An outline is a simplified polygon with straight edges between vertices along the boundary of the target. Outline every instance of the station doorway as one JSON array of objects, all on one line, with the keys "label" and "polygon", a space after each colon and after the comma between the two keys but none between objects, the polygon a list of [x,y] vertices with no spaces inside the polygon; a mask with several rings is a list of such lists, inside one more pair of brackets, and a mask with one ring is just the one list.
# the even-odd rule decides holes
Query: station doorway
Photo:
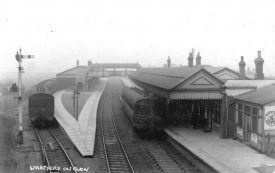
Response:
[{"label": "station doorway", "polygon": [[221,121],[221,110],[222,100],[214,99],[208,100],[171,100],[169,103],[169,107],[167,121],[169,125],[176,126],[182,126],[188,128],[200,129],[206,132],[218,131],[217,127],[219,128]]}]

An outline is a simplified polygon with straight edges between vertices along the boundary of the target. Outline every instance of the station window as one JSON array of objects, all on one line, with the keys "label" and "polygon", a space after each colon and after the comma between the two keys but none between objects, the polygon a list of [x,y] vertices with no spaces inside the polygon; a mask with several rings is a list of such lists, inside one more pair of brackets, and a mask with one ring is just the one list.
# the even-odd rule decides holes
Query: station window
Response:
[{"label": "station window", "polygon": [[249,115],[250,113],[250,107],[248,106],[244,106],[244,112]]},{"label": "station window", "polygon": [[257,134],[258,130],[257,131],[258,127],[258,122],[257,124],[258,118],[258,109],[256,108],[252,108],[252,127],[251,131],[256,134]]},{"label": "station window", "polygon": [[241,110],[243,109],[243,105],[242,104],[238,104],[238,109]]},{"label": "station window", "polygon": [[257,134],[258,130],[258,108],[252,107],[246,105],[238,104],[237,109],[237,122],[236,122],[239,127],[243,128],[243,119],[245,115],[247,117],[249,121],[245,123],[247,123],[247,128],[253,133]]}]

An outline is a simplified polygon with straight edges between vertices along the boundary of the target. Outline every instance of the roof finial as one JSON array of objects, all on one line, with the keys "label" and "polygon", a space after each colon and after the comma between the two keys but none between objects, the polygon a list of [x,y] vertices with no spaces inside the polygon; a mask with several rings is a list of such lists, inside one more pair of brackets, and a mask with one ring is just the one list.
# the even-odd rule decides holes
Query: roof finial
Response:
[{"label": "roof finial", "polygon": [[195,54],[195,49],[193,47],[192,49],[192,54],[193,58]]},{"label": "roof finial", "polygon": [[167,63],[167,67],[169,67],[170,69],[171,65],[171,61],[170,56],[168,56]]},{"label": "roof finial", "polygon": [[258,51],[258,58],[261,58],[261,51]]}]

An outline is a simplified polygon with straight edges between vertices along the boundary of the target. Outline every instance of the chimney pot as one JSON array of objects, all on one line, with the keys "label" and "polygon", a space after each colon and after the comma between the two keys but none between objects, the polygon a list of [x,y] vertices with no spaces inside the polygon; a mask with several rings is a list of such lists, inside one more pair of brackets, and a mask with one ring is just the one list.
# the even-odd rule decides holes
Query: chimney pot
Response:
[{"label": "chimney pot", "polygon": [[192,52],[189,53],[188,62],[188,67],[193,67],[193,49]]},{"label": "chimney pot", "polygon": [[170,68],[171,66],[171,61],[170,56],[168,56],[167,63],[167,67]]},{"label": "chimney pot", "polygon": [[255,74],[254,79],[259,80],[260,80],[264,79],[263,66],[264,61],[262,57],[261,56],[261,51],[258,51],[258,54],[256,59],[254,60],[255,64]]},{"label": "chimney pot", "polygon": [[245,79],[245,67],[246,63],[244,62],[244,58],[245,57],[241,56],[241,61],[239,63],[239,78],[241,79]]},{"label": "chimney pot", "polygon": [[198,52],[196,59],[196,63],[197,67],[199,65],[201,65],[201,59],[200,52]]},{"label": "chimney pot", "polygon": [[258,58],[261,58],[261,51],[258,51]]}]

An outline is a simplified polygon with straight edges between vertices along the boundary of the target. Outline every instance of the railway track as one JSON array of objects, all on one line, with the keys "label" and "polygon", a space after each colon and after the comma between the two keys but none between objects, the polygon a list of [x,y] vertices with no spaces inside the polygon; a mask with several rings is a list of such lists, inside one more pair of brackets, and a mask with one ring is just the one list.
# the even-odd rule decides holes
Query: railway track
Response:
[{"label": "railway track", "polygon": [[[101,133],[103,145],[107,167],[109,173],[117,172],[120,173],[125,172],[129,173],[130,172],[134,173],[135,172],[132,166],[125,150],[117,129],[113,114],[113,110],[111,106],[111,109],[106,109],[101,115]],[[110,110],[112,111],[108,111],[106,114],[106,110]]]},{"label": "railway track", "polygon": [[65,148],[58,139],[57,135],[50,129],[35,129],[36,134],[39,140],[42,152],[43,157],[43,161],[46,166],[52,170],[47,171],[50,172],[55,172],[59,170],[59,172],[73,173],[77,173],[78,172],[72,169],[75,167],[72,161],[67,153]]},{"label": "railway track", "polygon": [[[134,148],[127,143],[128,139],[123,136],[123,141],[126,142],[124,146],[122,145],[115,122],[119,123],[118,124],[119,130],[121,134],[125,134],[121,126],[120,120],[117,116],[113,115],[119,111],[114,108],[121,107],[118,97],[119,93],[113,90],[107,89],[105,92],[112,95],[112,96],[105,94],[104,101],[103,99],[101,103],[106,105],[101,107],[100,122],[101,126],[99,127],[101,135],[100,138],[103,142],[100,142],[100,148],[105,158],[104,160],[106,163],[106,171],[104,168],[104,172],[134,172],[125,150],[126,149],[129,153]],[[135,153],[139,153],[143,160],[144,166],[141,164],[136,165],[136,162],[140,164],[140,160],[136,160],[135,156],[131,155],[130,156],[135,162],[135,167],[137,172],[143,169],[143,172],[162,173],[178,173],[186,172],[193,173],[201,173],[201,171],[186,158],[181,154],[172,146],[161,140],[140,140],[135,143],[136,148]],[[133,134],[135,138],[139,138],[137,134]],[[119,119],[117,122],[115,117]],[[113,85],[111,88],[114,89]]]},{"label": "railway track", "polygon": [[178,154],[177,156],[177,152],[175,149],[168,145],[164,142],[151,141],[147,141],[145,142],[144,142],[140,145],[141,149],[147,153],[146,160],[148,160],[148,162],[152,162],[149,164],[153,165],[158,168],[159,172],[163,172],[167,173],[171,172],[176,173],[181,173],[183,172],[188,173],[199,173],[201,172],[198,168],[193,165],[188,161],[187,160],[182,158],[182,156]]},{"label": "railway track", "polygon": [[[184,156],[180,153],[172,146],[168,143],[167,142],[160,139],[161,140],[143,140],[139,145],[139,149],[140,149],[143,156],[147,163],[148,164],[149,164],[152,169],[151,171],[156,173],[160,172],[164,172],[168,173],[171,172],[180,173],[184,172],[191,173],[201,173],[201,171],[194,165]],[[120,106],[122,106],[120,102],[118,102]],[[120,79],[120,84],[122,84],[122,82]]]}]

